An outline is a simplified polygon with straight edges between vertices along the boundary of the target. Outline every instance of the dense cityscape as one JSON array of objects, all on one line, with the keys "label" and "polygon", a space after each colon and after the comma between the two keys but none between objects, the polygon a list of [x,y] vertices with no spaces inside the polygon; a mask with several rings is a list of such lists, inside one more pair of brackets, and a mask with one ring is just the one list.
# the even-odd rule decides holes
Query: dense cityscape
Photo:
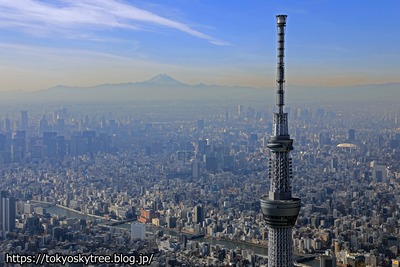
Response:
[{"label": "dense cityscape", "polygon": [[[54,107],[54,113],[36,109],[11,112],[4,116],[0,137],[2,205],[2,233],[1,249],[4,261],[5,253],[36,254],[41,253],[71,255],[79,253],[108,254],[116,253],[154,255],[151,266],[224,266],[228,264],[239,266],[260,266],[267,264],[266,253],[268,234],[260,208],[259,197],[270,189],[267,179],[269,150],[265,145],[272,128],[271,115],[273,108],[256,103],[231,106],[209,105],[151,106],[125,107],[102,114],[94,107]],[[314,260],[330,264],[358,266],[391,266],[399,261],[399,230],[400,126],[398,106],[376,106],[333,104],[324,107],[304,105],[288,109],[291,130],[296,145],[292,153],[294,173],[293,190],[302,201],[300,213],[293,231],[294,251],[297,264],[307,264],[307,259],[317,256]],[[65,209],[76,211],[74,218],[65,215]]]}]

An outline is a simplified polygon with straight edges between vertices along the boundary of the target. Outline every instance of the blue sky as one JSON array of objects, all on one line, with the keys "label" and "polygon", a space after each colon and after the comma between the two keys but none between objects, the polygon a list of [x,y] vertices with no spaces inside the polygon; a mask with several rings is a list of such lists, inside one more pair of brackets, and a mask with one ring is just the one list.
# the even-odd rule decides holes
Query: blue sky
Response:
[{"label": "blue sky", "polygon": [[323,86],[339,86],[361,84],[400,82],[400,2],[396,0],[381,1],[307,0],[280,1],[260,0],[245,1],[211,0],[161,0],[157,1],[73,0],[48,1],[30,0],[0,0],[0,70],[1,76],[0,91],[44,89],[59,84],[85,86],[108,83],[144,81],[160,73],[166,73],[177,79],[190,84],[200,83],[262,87],[274,86],[276,63],[276,14],[287,14],[286,55],[287,85]]}]

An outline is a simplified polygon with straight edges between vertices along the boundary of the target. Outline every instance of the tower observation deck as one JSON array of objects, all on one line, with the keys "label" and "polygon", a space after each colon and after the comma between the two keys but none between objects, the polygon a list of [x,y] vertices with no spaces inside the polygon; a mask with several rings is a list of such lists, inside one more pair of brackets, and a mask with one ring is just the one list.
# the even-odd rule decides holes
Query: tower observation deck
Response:
[{"label": "tower observation deck", "polygon": [[286,19],[287,15],[276,15],[278,35],[277,58],[277,80],[276,103],[278,110],[274,113],[273,120],[273,131],[272,135],[268,140],[267,146],[271,151],[271,156],[269,160],[269,168],[270,192],[260,198],[262,212],[268,228],[268,267],[280,267],[293,266],[293,250],[292,229],[297,219],[301,203],[301,199],[292,197],[291,187],[292,171],[292,161],[290,157],[290,151],[293,150],[293,141],[288,132],[288,114],[284,112],[284,50]]}]

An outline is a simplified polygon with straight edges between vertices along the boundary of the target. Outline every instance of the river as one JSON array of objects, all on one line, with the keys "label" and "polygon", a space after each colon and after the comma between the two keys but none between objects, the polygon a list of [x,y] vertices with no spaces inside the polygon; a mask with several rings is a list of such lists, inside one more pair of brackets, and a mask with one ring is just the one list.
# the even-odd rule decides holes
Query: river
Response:
[{"label": "river", "polygon": [[[203,237],[195,239],[199,242],[204,242],[208,243],[212,245],[218,245],[223,246],[228,249],[234,249],[238,247],[242,249],[247,250],[254,251],[255,254],[262,255],[267,255],[267,248],[255,245],[248,243],[240,242],[225,240],[218,239],[210,237]],[[96,218],[83,214],[66,209],[60,206],[50,206],[46,207],[46,211],[52,214],[61,216],[65,216],[69,218],[73,218],[91,220],[96,219]],[[130,229],[130,223],[126,223],[121,225],[115,226],[119,228]],[[178,234],[176,232],[161,228],[167,234],[175,236]],[[154,227],[146,227],[146,229],[150,230],[159,229]],[[110,221],[103,220],[104,224],[105,223]]]}]

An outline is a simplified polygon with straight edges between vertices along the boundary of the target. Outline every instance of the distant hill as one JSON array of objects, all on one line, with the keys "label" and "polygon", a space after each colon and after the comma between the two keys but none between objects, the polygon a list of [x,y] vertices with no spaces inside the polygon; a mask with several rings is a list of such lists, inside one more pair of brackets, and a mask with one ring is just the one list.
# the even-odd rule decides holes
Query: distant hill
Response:
[{"label": "distant hill", "polygon": [[349,102],[353,103],[366,102],[400,102],[400,83],[388,83],[386,84],[373,84],[352,86],[324,88],[296,86],[288,87],[288,101],[301,102],[307,103],[311,101],[330,102]]},{"label": "distant hill", "polygon": [[[38,103],[47,102],[98,102],[168,100],[191,100],[196,101],[225,100],[249,100],[264,99],[269,102],[275,99],[275,88],[266,88],[262,89],[247,87],[211,85],[204,84],[190,85],[179,81],[165,74],[160,74],[150,79],[142,82],[131,83],[104,84],[87,87],[70,86],[58,85],[44,90],[33,92],[25,92],[21,91],[0,93],[0,101],[25,102],[34,102]],[[334,88],[325,88],[294,86],[286,86],[288,103],[297,102],[308,103],[318,101],[318,102],[347,101],[400,101],[400,83],[392,83],[390,84],[376,84]]]}]

